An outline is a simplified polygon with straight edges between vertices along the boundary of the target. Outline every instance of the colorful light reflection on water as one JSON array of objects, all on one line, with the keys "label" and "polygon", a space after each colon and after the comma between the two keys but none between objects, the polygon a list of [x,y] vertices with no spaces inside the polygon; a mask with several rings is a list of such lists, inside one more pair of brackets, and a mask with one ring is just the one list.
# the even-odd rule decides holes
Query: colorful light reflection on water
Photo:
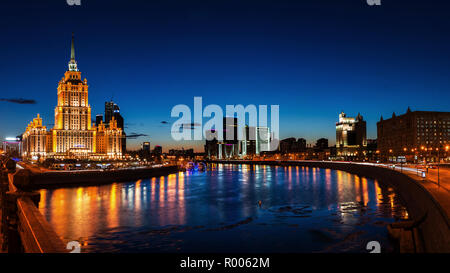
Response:
[{"label": "colorful light reflection on water", "polygon": [[386,224],[398,219],[407,219],[407,212],[395,192],[376,181],[340,171],[305,167],[281,167],[219,164],[213,165],[205,172],[182,172],[166,176],[124,183],[116,183],[108,185],[41,190],[40,209],[66,243],[75,239],[82,243],[82,252],[364,252],[366,243],[373,240],[380,241],[383,251],[392,251],[393,247],[387,238]]}]

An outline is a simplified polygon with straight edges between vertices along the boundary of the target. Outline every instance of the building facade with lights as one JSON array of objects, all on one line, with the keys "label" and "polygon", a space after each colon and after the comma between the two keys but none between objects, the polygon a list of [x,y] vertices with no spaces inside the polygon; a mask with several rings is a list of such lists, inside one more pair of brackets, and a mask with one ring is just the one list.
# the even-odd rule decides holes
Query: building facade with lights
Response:
[{"label": "building facade with lights", "polygon": [[378,149],[383,160],[390,160],[394,161],[399,156],[405,156],[408,162],[417,161],[437,162],[439,157],[439,159],[449,161],[450,129],[450,112],[412,111],[409,107],[406,113],[398,116],[394,113],[391,118],[384,120],[382,116],[377,124]]},{"label": "building facade with lights", "polygon": [[45,157],[49,151],[47,148],[47,142],[50,137],[47,130],[45,126],[42,125],[42,119],[38,113],[37,117],[32,120],[28,125],[22,137],[22,156],[31,157]]},{"label": "building facade with lights", "polygon": [[59,81],[57,89],[58,98],[54,113],[55,117],[54,127],[49,132],[42,124],[42,118],[38,115],[27,127],[23,137],[23,149],[22,156],[26,158],[44,158],[48,157],[59,158],[93,158],[97,159],[110,158],[122,158],[122,129],[117,127],[117,123],[114,118],[107,129],[101,123],[98,127],[91,123],[91,109],[88,99],[88,85],[86,79],[81,80],[81,73],[78,69],[75,59],[74,39],[72,36],[71,51],[71,57],[68,66],[68,71],[66,71],[63,78]]},{"label": "building facade with lights", "polygon": [[108,101],[110,102],[105,102],[105,108],[104,115],[105,119],[104,124],[105,122],[106,127],[110,127],[110,123],[112,119],[115,119],[117,127],[121,129],[122,131],[122,153],[126,153],[126,137],[124,125],[124,119],[121,114],[120,112],[120,108],[117,104],[112,101]]},{"label": "building facade with lights", "polygon": [[22,153],[22,138],[23,137],[20,136],[16,137],[7,137],[3,142],[0,150],[0,154],[5,153],[11,156],[15,157],[19,157]]},{"label": "building facade with lights", "polygon": [[[225,117],[223,120],[223,131],[222,140],[219,139],[219,133],[216,129],[205,131],[206,142],[204,147],[205,151],[205,157],[213,159],[250,158],[254,156],[260,156],[261,152],[269,151],[271,136],[269,127],[254,127],[245,125],[242,129],[242,140],[238,140],[238,119],[234,117]],[[232,139],[227,139],[227,133],[233,132],[233,135]]]},{"label": "building facade with lights", "polygon": [[365,157],[365,149],[367,145],[366,132],[366,122],[363,118],[358,112],[357,118],[347,117],[345,113],[341,112],[339,115],[339,120],[336,124],[336,152],[338,158],[346,159],[357,159]]}]

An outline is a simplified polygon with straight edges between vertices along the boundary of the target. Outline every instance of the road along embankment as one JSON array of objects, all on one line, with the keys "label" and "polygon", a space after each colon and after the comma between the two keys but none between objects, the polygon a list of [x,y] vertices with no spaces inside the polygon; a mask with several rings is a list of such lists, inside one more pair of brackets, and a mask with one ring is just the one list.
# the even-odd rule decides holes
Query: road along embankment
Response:
[{"label": "road along embankment", "polygon": [[382,184],[393,187],[395,191],[405,203],[409,215],[412,220],[422,219],[426,215],[425,219],[418,227],[422,236],[423,252],[440,253],[450,253],[450,223],[448,214],[425,187],[421,185],[421,180],[413,178],[396,170],[373,165],[344,162],[310,161],[236,161],[229,160],[225,161],[218,161],[208,161],[212,163],[237,164],[266,165],[279,166],[295,166],[310,167],[339,170],[365,177],[375,179]]}]

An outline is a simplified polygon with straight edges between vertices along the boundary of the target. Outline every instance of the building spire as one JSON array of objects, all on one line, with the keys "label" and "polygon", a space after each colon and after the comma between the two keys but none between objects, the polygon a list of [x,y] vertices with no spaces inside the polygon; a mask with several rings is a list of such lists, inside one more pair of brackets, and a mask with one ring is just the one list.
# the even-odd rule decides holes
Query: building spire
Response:
[{"label": "building spire", "polygon": [[70,60],[68,65],[69,69],[69,71],[78,71],[77,64],[75,60],[75,56],[74,39],[74,33],[72,33],[71,50],[71,55]]},{"label": "building spire", "polygon": [[69,59],[74,60],[75,60],[75,55],[74,40],[74,33],[72,33],[71,49],[71,58]]}]

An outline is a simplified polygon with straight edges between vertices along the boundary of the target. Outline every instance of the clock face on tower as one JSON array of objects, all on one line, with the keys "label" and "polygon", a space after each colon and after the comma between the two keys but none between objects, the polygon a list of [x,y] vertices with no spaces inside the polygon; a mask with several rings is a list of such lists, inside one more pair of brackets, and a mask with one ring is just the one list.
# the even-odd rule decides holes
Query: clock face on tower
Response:
[{"label": "clock face on tower", "polygon": [[72,59],[69,63],[69,71],[78,71],[76,62],[73,60]]}]

